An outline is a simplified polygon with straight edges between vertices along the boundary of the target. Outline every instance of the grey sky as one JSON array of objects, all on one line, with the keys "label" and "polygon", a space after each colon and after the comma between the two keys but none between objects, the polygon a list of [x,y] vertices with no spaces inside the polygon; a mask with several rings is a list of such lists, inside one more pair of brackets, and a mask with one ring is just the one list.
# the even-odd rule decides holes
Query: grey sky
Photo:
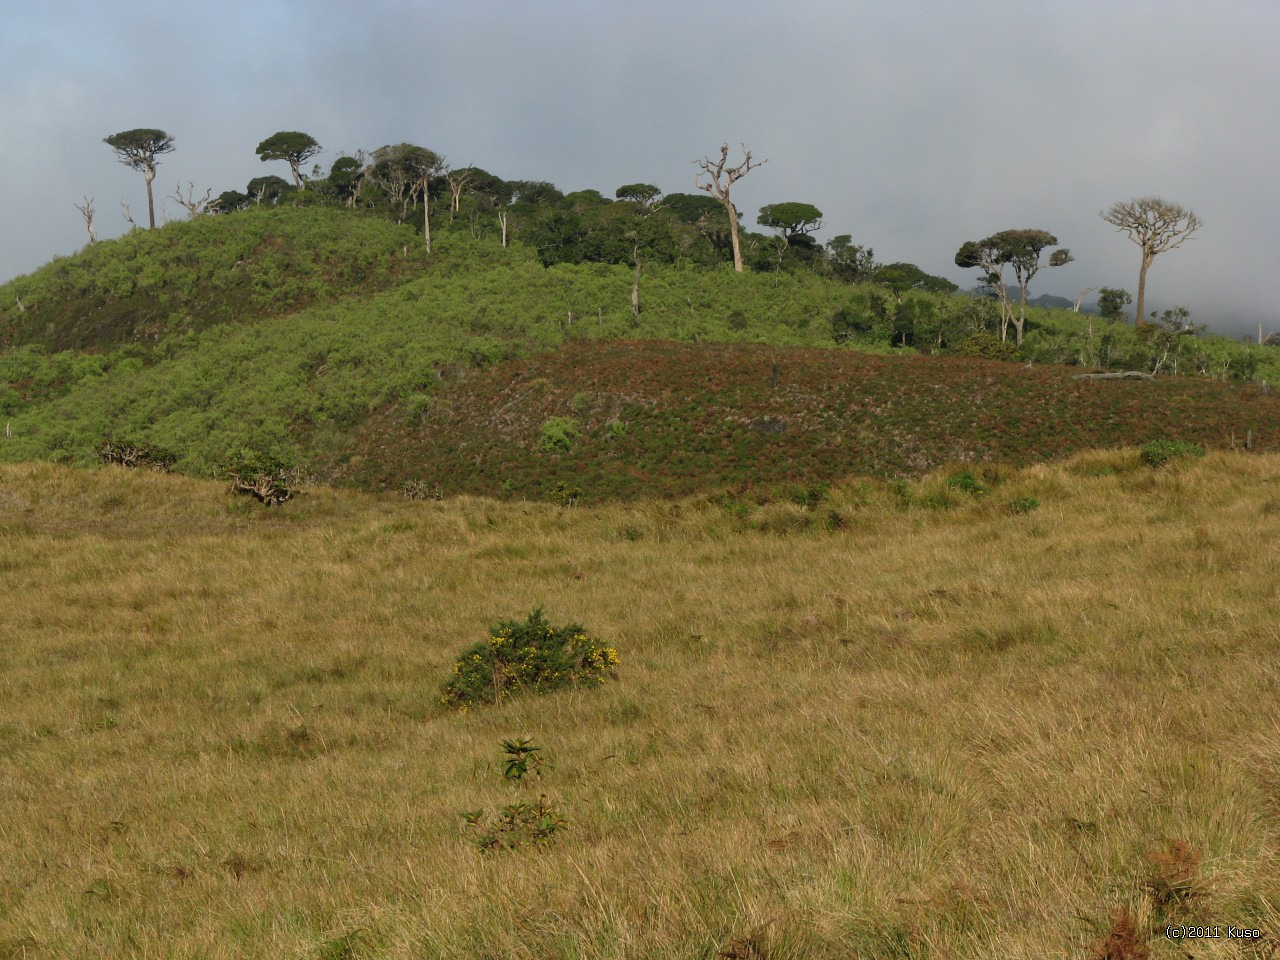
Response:
[{"label": "grey sky", "polygon": [[1280,133],[1272,102],[1280,88],[1280,7],[1271,0],[1077,2],[829,2],[549,0],[226,2],[181,5],[155,0],[47,0],[0,13],[0,122],[11,163],[0,183],[0,281],[80,248],[87,238],[73,203],[94,196],[100,238],[124,232],[120,199],[145,218],[142,177],[116,162],[102,137],[133,127],[161,127],[176,137],[177,150],[161,161],[156,194],[172,194],[178,181],[221,192],[268,172],[287,176],[287,165],[259,163],[254,146],[277,129],[304,129],[326,146],[325,166],[341,152],[410,140],[509,178],[550,180],[566,191],[593,187],[610,196],[623,183],[649,180],[669,192],[692,192],[695,159],[741,141],[769,163],[736,185],[733,200],[752,222],[759,205],[791,200],[814,203],[826,214],[822,240],[841,232],[874,247],[880,261],[907,260],[969,286],[974,278],[952,265],[959,244],[1009,227],[1052,230],[1078,259],[1059,271],[1042,273],[1032,290],[1074,297],[1082,286],[1136,286],[1138,250],[1097,216],[1111,202],[1154,193],[1193,208],[1206,223],[1196,239],[1156,260],[1149,277],[1150,306],[1187,305],[1195,318],[1225,332],[1280,325],[1271,285],[1280,257],[1274,242]]}]

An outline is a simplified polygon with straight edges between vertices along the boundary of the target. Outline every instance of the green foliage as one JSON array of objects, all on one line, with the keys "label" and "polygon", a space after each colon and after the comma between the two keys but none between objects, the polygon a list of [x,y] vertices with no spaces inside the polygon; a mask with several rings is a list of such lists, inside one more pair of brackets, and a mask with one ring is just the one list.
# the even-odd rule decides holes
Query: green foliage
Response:
[{"label": "green foliage", "polygon": [[163,340],[225,323],[257,322],[308,304],[326,302],[355,293],[370,293],[421,274],[426,269],[419,259],[404,256],[406,246],[413,250],[414,231],[368,215],[321,208],[261,208],[169,224],[154,231],[140,231],[90,246],[75,257],[58,259],[35,272],[0,286],[0,344],[40,344],[54,350],[70,348],[101,350],[124,344],[156,345]]},{"label": "green foliage", "polygon": [[1166,465],[1174,460],[1192,457],[1203,457],[1205,453],[1203,446],[1197,443],[1165,439],[1153,439],[1142,445],[1140,449],[1140,456],[1143,462],[1155,469]]},{"label": "green foliage", "polygon": [[992,333],[984,330],[970,334],[956,346],[956,353],[961,356],[993,360],[1012,361],[1019,359],[1019,347],[1012,341],[1002,340]]},{"label": "green foliage", "polygon": [[1010,511],[1016,515],[1024,515],[1033,511],[1039,507],[1040,502],[1037,498],[1030,496],[1022,496],[1013,499],[1009,505]]},{"label": "green foliage", "polygon": [[542,748],[533,744],[530,739],[502,740],[502,746],[505,756],[502,773],[505,779],[520,782],[529,772],[541,778],[544,767],[550,769],[550,764],[546,759]]},{"label": "green foliage", "polygon": [[314,138],[307,134],[296,131],[280,131],[260,142],[256,149],[257,154],[263,162],[278,160],[283,160],[289,162],[296,184],[300,186],[300,165],[320,153],[323,148]]},{"label": "green foliage", "polygon": [[797,202],[786,202],[767,205],[760,209],[757,222],[762,225],[779,231],[783,237],[790,238],[806,235],[821,228],[823,214],[818,208],[810,204]]},{"label": "green foliage", "polygon": [[292,498],[294,491],[293,473],[296,467],[296,453],[285,449],[256,449],[242,448],[223,466],[223,474],[229,478],[234,492],[252,496],[264,506],[277,506]]},{"label": "green foliage", "polygon": [[[463,813],[463,821],[476,832],[474,843],[482,852],[509,851],[526,846],[543,847],[567,826],[567,822],[543,794],[536,803],[518,802],[508,805],[490,818],[483,809]],[[503,778],[518,788],[523,784],[525,776],[532,774],[540,779],[552,767],[541,748],[528,739],[510,739],[501,742],[504,758],[501,765]]]},{"label": "green foliage", "polygon": [[561,416],[551,418],[543,423],[540,429],[541,445],[544,450],[567,452],[572,448],[574,441],[581,435],[577,420],[572,417]]},{"label": "green foliage", "polygon": [[950,474],[947,478],[947,486],[977,496],[985,493],[987,488],[974,474],[971,470],[963,470]]},{"label": "green foliage", "polygon": [[580,623],[553,627],[539,609],[532,612],[525,622],[503,621],[491,629],[489,639],[465,650],[456,661],[452,675],[442,687],[441,703],[464,709],[475,704],[502,702],[514,693],[542,693],[574,685],[597,686],[611,675],[619,660],[615,649],[588,635]]},{"label": "green foliage", "polygon": [[568,508],[576,507],[582,499],[583,491],[580,486],[570,484],[564,481],[558,481],[552,494],[552,500],[561,506]]},{"label": "green foliage", "polygon": [[1125,319],[1126,314],[1123,308],[1133,302],[1131,295],[1123,289],[1102,287],[1100,291],[1097,305],[1099,313],[1105,319],[1120,321]]},{"label": "green foliage", "polygon": [[490,819],[482,809],[463,814],[464,821],[477,832],[475,843],[482,852],[509,851],[526,846],[541,847],[551,842],[555,835],[567,827],[567,821],[543,794],[536,803],[518,802],[505,807]]}]

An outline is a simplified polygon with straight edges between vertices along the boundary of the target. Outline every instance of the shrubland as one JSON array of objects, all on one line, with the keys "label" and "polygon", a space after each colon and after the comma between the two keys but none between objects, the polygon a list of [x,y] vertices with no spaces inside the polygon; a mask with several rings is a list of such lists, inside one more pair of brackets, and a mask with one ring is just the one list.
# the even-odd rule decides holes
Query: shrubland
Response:
[{"label": "shrubland", "polygon": [[[738,273],[689,261],[646,263],[638,281],[640,311],[633,310],[634,268],[622,262],[539,262],[536,249],[514,240],[508,247],[457,222],[442,222],[429,259],[413,229],[370,213],[319,206],[266,206],[169,225],[97,245],[0,288],[0,322],[11,345],[0,354],[0,414],[7,426],[0,459],[93,463],[107,439],[166,450],[184,473],[222,475],[245,454],[277,459],[313,476],[379,485],[390,477],[380,464],[411,427],[451,408],[451,392],[501,362],[526,361],[572,344],[578,364],[644,367],[648,348],[619,341],[676,341],[708,354],[693,365],[717,382],[710,344],[755,344],[778,348],[825,348],[832,367],[821,375],[847,378],[861,366],[892,371],[913,399],[892,413],[912,436],[940,430],[955,449],[910,453],[857,398],[827,418],[825,444],[857,439],[844,451],[809,462],[812,482],[862,468],[890,475],[932,469],[951,457],[1009,452],[969,429],[974,415],[1010,424],[1031,417],[1075,418],[1069,399],[1045,403],[1043,379],[1021,367],[1151,367],[1223,382],[1274,377],[1277,349],[1032,308],[1022,348],[993,337],[994,306],[971,297],[845,281],[809,269]],[[1223,388],[1188,418],[1177,413],[1179,377],[1145,387],[1152,408],[1167,404],[1145,437],[1102,433],[1100,443],[1135,442],[1160,434],[1222,446],[1249,436],[1269,443],[1272,412],[1256,423],[1241,393]],[[713,462],[698,462],[711,487],[740,480],[738,468],[714,452],[717,443],[737,458],[760,443],[747,428],[726,434],[724,420],[689,427],[704,392],[681,380],[682,359],[648,415],[684,423],[673,439],[686,452],[709,447]],[[933,408],[960,370],[1000,370],[998,401]],[[420,432],[407,442],[424,450],[422,460],[397,464],[395,482],[433,473],[454,454]],[[540,495],[564,478],[551,469],[537,478],[465,488],[490,494]],[[476,465],[475,476],[492,476],[541,429],[542,421]],[[1003,367],[932,367],[917,357],[927,354],[1005,361]],[[1029,443],[1020,459],[1057,455],[1090,443],[1087,430],[1063,445]],[[626,418],[605,416],[619,451],[651,436],[641,429],[625,436]],[[829,385],[791,380],[781,392],[797,405]],[[639,453],[644,474],[662,465],[657,449]],[[783,369],[812,366],[782,351],[773,358]],[[565,384],[598,407],[601,391]],[[747,402],[739,384],[715,403]],[[805,413],[786,407],[770,415],[788,423]],[[1038,429],[1062,431],[1064,420],[1040,419]],[[1121,400],[1103,419],[1128,417]],[[572,409],[554,409],[545,418],[574,416]]]}]

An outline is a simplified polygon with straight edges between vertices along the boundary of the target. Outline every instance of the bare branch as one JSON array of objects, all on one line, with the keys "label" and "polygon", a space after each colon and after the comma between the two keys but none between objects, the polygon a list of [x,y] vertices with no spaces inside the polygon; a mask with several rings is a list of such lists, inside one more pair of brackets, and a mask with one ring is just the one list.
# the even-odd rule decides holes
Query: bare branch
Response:
[{"label": "bare branch", "polygon": [[93,225],[94,213],[95,213],[93,205],[95,199],[84,196],[84,205],[72,203],[73,205],[81,214],[84,220],[89,239],[91,245],[96,242],[96,237]]},{"label": "bare branch", "polygon": [[205,195],[197,200],[194,195],[194,184],[189,181],[186,196],[182,197],[182,190],[180,182],[176,187],[177,195],[171,195],[169,199],[173,199],[188,212],[189,219],[193,219],[206,213],[212,192],[211,188],[207,189]]}]

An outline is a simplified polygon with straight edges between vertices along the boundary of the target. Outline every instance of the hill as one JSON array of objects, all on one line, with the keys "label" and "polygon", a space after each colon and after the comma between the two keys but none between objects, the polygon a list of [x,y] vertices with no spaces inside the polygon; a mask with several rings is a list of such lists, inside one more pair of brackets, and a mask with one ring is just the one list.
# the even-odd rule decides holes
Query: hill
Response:
[{"label": "hill", "polygon": [[[151,449],[195,475],[223,474],[245,455],[288,465],[297,473],[378,487],[410,479],[452,490],[538,497],[581,474],[595,496],[665,495],[752,481],[825,482],[852,470],[887,476],[917,473],[951,460],[997,457],[1020,463],[1097,444],[1128,443],[1158,434],[1227,447],[1249,434],[1264,449],[1276,434],[1275,405],[1229,383],[1280,378],[1280,349],[1031,308],[1023,345],[998,340],[994,304],[977,298],[842,280],[813,248],[800,260],[744,273],[676,258],[671,262],[546,262],[548,248],[500,242],[461,217],[440,221],[429,258],[415,229],[374,213],[320,205],[259,207],[196,219],[98,244],[0,288],[0,416],[6,423],[0,459],[94,463],[106,439]],[[1071,386],[1068,371],[1021,373],[1025,363],[1190,372],[1221,385]],[[480,429],[504,415],[476,404],[511,402],[500,385],[523,368],[490,366],[521,361],[547,365],[545,397],[521,400],[519,429]],[[745,344],[826,352],[774,356],[793,379],[761,393],[759,372],[720,378],[722,363],[736,369]],[[577,440],[543,452],[543,426],[557,416],[582,420]],[[645,386],[643,409],[626,408],[628,369],[650,378],[670,362],[671,380]],[[545,239],[555,220],[517,206],[528,233]],[[600,387],[574,383],[568,366],[590,367]],[[630,223],[598,196],[589,209]],[[963,370],[1002,385],[987,392]],[[535,359],[570,345],[566,357]],[[645,346],[646,341],[676,341],[685,346]],[[572,250],[594,250],[581,236]]]},{"label": "hill", "polygon": [[169,224],[157,230],[135,230],[120,239],[92,244],[74,256],[59,258],[39,270],[0,286],[0,346],[35,344],[53,351],[71,349],[101,352],[126,343],[148,343],[230,322],[246,322],[346,296],[366,294],[419,275],[424,265],[415,231],[380,217],[336,208],[266,208]]},{"label": "hill", "polygon": [[[41,464],[0,467],[0,566],[6,582],[0,763],[6,869],[0,873],[0,956],[108,956],[552,958],[711,957],[824,960],[895,956],[1084,957],[1112,931],[1170,956],[1165,926],[1217,924],[1264,930],[1263,956],[1280,928],[1280,716],[1275,547],[1259,535],[1280,512],[1280,459],[1224,453],[1152,471],[1131,451],[1012,471],[985,497],[958,490],[951,511],[928,508],[941,476],[899,493],[879,484],[837,485],[822,504],[845,521],[796,533],[797,504],[761,506],[747,518],[704,500],[573,509],[467,498],[424,504],[318,488],[271,512],[229,497],[223,484],[110,467],[88,472]],[[541,607],[556,624],[577,621],[619,650],[618,675],[604,685],[458,712],[438,703],[455,658],[499,621]],[[540,793],[566,821],[542,848],[482,852],[464,816],[537,801]],[[542,748],[553,763],[519,785],[503,779],[501,741],[523,738]]]}]

